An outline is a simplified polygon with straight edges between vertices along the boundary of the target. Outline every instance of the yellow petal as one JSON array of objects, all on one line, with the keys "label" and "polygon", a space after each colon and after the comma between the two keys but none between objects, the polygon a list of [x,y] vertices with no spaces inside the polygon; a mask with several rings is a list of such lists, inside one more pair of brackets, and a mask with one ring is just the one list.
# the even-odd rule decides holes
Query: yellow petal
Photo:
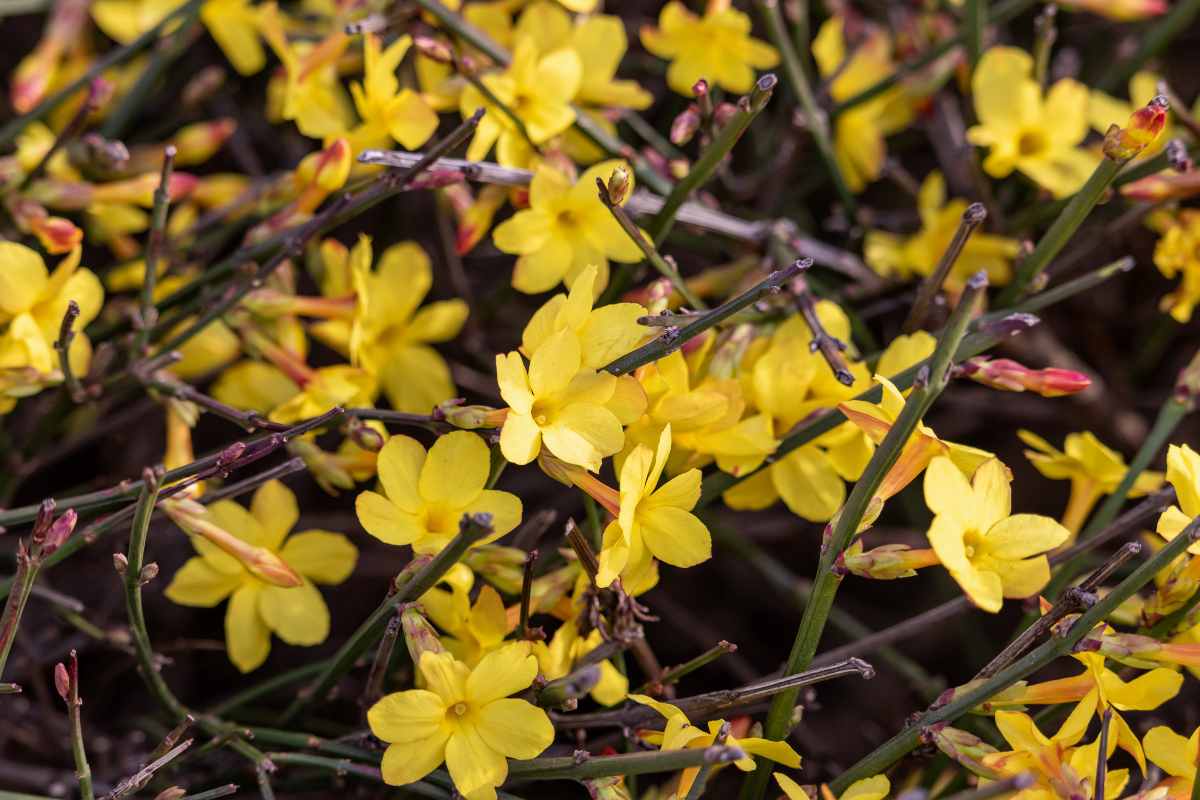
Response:
[{"label": "yellow petal", "polygon": [[479,436],[469,431],[454,431],[438,438],[429,451],[421,471],[419,482],[421,496],[428,503],[450,508],[463,508],[475,500],[483,489],[488,477],[490,468],[490,454],[487,446]]},{"label": "yellow petal", "polygon": [[509,411],[501,431],[500,440],[501,451],[508,462],[522,465],[532,462],[540,451],[542,440],[541,430],[529,415]]},{"label": "yellow petal", "polygon": [[805,446],[792,451],[770,467],[770,474],[775,488],[791,511],[806,520],[817,522],[828,521],[843,504],[846,494],[845,485],[830,461],[817,447]]},{"label": "yellow petal", "polygon": [[1105,695],[1114,706],[1122,710],[1153,710],[1178,694],[1183,682],[1183,676],[1178,672],[1165,668],[1157,668],[1141,675],[1127,683],[1122,681],[1114,673],[1105,672],[1102,679]]},{"label": "yellow petal", "polygon": [[707,528],[696,516],[685,510],[670,506],[657,506],[639,510],[638,518],[645,547],[659,560],[674,566],[686,568],[701,563],[711,557],[711,537]]},{"label": "yellow petal", "polygon": [[181,605],[200,607],[213,607],[230,595],[242,584],[241,575],[224,573],[214,568],[204,559],[200,557],[189,558],[176,573],[164,593],[171,601]]},{"label": "yellow petal", "polygon": [[445,722],[446,704],[436,693],[425,690],[409,690],[385,695],[367,711],[367,720],[372,733],[382,741],[390,743],[408,743],[435,737]]},{"label": "yellow petal", "polygon": [[964,525],[973,524],[976,518],[977,508],[973,490],[966,478],[948,457],[939,456],[932,459],[926,470],[924,482],[924,493],[926,505],[937,515],[950,517]]},{"label": "yellow petal", "polygon": [[503,755],[488,745],[479,734],[477,727],[473,725],[461,725],[449,737],[445,750],[445,762],[456,789],[465,797],[474,799],[474,793],[481,792],[480,797],[494,797],[494,788],[504,782],[507,776],[507,763]]},{"label": "yellow petal", "polygon": [[382,495],[367,490],[357,496],[355,504],[356,515],[361,525],[368,533],[386,543],[396,545],[410,545],[423,535],[423,530],[416,518],[403,510]]},{"label": "yellow petal", "polygon": [[428,651],[421,653],[419,668],[427,688],[438,695],[448,706],[465,700],[467,695],[466,682],[470,671],[465,665],[446,652],[436,653]]},{"label": "yellow petal", "polygon": [[839,800],[883,800],[891,790],[890,782],[885,775],[877,775],[854,782],[840,797]]},{"label": "yellow petal", "polygon": [[1064,543],[1070,536],[1069,531],[1056,521],[1048,517],[1030,514],[1017,514],[1002,520],[987,531],[984,537],[987,553],[997,558],[1007,560],[1026,558],[1052,550]]},{"label": "yellow petal", "polygon": [[379,479],[387,498],[400,509],[411,514],[417,514],[425,505],[418,488],[422,468],[426,458],[426,452],[419,442],[407,436],[397,435],[390,437],[378,454],[377,465]]},{"label": "yellow petal", "polygon": [[620,451],[624,438],[620,422],[612,412],[602,406],[585,403],[575,403],[558,412],[550,423],[542,429],[542,438],[547,448],[557,457],[566,462],[595,471],[599,469],[601,459]]},{"label": "yellow petal", "polygon": [[1195,746],[1189,748],[1189,740],[1165,726],[1157,726],[1148,731],[1143,740],[1144,751],[1151,761],[1172,776],[1191,779],[1197,774]]},{"label": "yellow petal", "polygon": [[493,533],[487,541],[497,539],[515,529],[520,523],[523,511],[520,498],[512,493],[495,490],[483,490],[473,501],[463,508],[464,514],[490,513]]},{"label": "yellow petal", "polygon": [[579,371],[581,366],[581,348],[577,336],[572,331],[560,331],[547,339],[538,350],[532,353],[529,370],[529,385],[535,396],[541,397],[565,390],[571,381]]},{"label": "yellow petal", "polygon": [[292,535],[278,553],[288,565],[305,577],[317,583],[335,585],[343,582],[352,574],[357,560],[358,550],[344,534],[320,530],[309,530]]},{"label": "yellow petal", "polygon": [[518,759],[529,759],[537,757],[553,742],[555,733],[546,712],[524,700],[509,698],[495,700],[483,706],[476,717],[479,734],[490,747],[508,757]]},{"label": "yellow petal", "polygon": [[8,316],[14,316],[22,312],[32,309],[47,283],[49,275],[43,260],[37,252],[16,242],[5,241],[0,243],[0,312]]},{"label": "yellow petal", "polygon": [[258,611],[260,590],[263,584],[252,582],[243,585],[234,592],[227,607],[225,622],[225,630],[228,655],[232,663],[243,673],[252,671],[266,660],[270,647],[270,631]]},{"label": "yellow petal", "polygon": [[389,746],[382,757],[381,770],[384,781],[391,785],[403,785],[415,782],[423,778],[443,763],[449,734],[448,729],[439,729],[435,734],[419,739]]},{"label": "yellow petal", "polygon": [[285,642],[292,645],[309,646],[321,643],[328,636],[330,623],[329,611],[320,593],[312,583],[306,580],[298,587],[284,587],[269,585],[263,588],[259,596],[259,613],[269,628]]},{"label": "yellow petal", "polygon": [[986,531],[999,521],[1008,517],[1011,512],[1011,501],[1010,478],[1007,467],[997,459],[992,458],[982,464],[974,473],[972,485],[974,512],[973,518],[980,530]]},{"label": "yellow petal", "polygon": [[1000,580],[1004,597],[1018,599],[1022,599],[1034,596],[1044,589],[1050,578],[1049,562],[1045,556],[1021,560],[992,562],[991,567]]},{"label": "yellow petal", "polygon": [[786,796],[788,800],[809,800],[809,796],[804,791],[800,785],[796,783],[793,779],[776,771],[773,775],[777,783]]},{"label": "yellow petal", "polygon": [[516,642],[504,646],[485,656],[471,672],[465,683],[466,694],[472,703],[481,706],[512,695],[529,687],[537,673],[537,661],[529,652],[528,642]]},{"label": "yellow petal", "polygon": [[407,334],[411,340],[425,342],[440,342],[449,341],[457,336],[469,314],[469,308],[461,298],[432,303],[419,310],[410,321]]},{"label": "yellow petal", "polygon": [[255,492],[251,503],[250,512],[259,523],[263,532],[263,540],[256,543],[276,552],[300,516],[295,496],[283,483],[277,480],[273,480],[266,483]]}]

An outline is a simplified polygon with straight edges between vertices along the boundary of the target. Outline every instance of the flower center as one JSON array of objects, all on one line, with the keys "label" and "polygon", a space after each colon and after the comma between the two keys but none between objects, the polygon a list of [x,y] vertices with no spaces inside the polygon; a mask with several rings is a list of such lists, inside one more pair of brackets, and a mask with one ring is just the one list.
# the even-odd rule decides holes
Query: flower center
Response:
[{"label": "flower center", "polygon": [[1046,150],[1048,146],[1048,142],[1044,134],[1039,130],[1028,130],[1022,132],[1018,140],[1018,151],[1021,156],[1034,156]]},{"label": "flower center", "polygon": [[565,209],[557,213],[556,220],[557,224],[564,227],[574,227],[578,223],[574,213],[570,210]]},{"label": "flower center", "polygon": [[460,717],[466,714],[468,708],[466,703],[460,702],[453,706],[452,710],[454,714]]}]

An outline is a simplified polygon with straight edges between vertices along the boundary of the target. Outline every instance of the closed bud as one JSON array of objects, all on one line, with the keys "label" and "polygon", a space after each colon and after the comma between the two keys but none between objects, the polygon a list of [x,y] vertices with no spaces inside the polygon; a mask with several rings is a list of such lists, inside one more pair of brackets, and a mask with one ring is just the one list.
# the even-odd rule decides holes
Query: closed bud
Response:
[{"label": "closed bud", "polygon": [[925,729],[924,738],[931,741],[945,755],[977,775],[993,780],[998,780],[1004,777],[985,765],[983,761],[984,757],[997,752],[996,748],[990,745],[977,736],[966,731],[952,727],[944,723],[940,723]]},{"label": "closed bud", "polygon": [[334,192],[341,188],[349,176],[353,160],[350,146],[346,138],[335,139],[327,148],[305,157],[296,169],[295,181],[300,189],[313,184],[326,192]]},{"label": "closed bud", "polygon": [[165,789],[155,796],[154,800],[179,800],[187,794],[188,791],[178,786],[173,786]]},{"label": "closed bud", "polygon": [[197,107],[213,96],[223,85],[227,74],[225,69],[218,65],[211,65],[202,69],[185,84],[180,94],[182,104],[186,107]]},{"label": "closed bud", "polygon": [[222,450],[218,456],[216,464],[219,467],[226,467],[238,461],[246,451],[247,445],[243,442],[235,442]]},{"label": "closed bud", "polygon": [[487,233],[490,229],[495,215],[499,209],[507,200],[509,195],[508,186],[490,185],[480,188],[477,195],[473,196],[467,187],[460,185],[454,185],[441,190],[451,199],[451,204],[458,221],[455,242],[456,252],[461,255],[470,252]]},{"label": "closed bud", "polygon": [[622,206],[628,199],[632,191],[633,185],[632,175],[629,169],[623,165],[614,169],[607,182],[607,190],[610,202]]},{"label": "closed bud", "polygon": [[329,494],[336,494],[338,489],[347,490],[353,489],[355,485],[354,478],[344,464],[334,455],[322,449],[310,440],[298,439],[288,442],[288,450],[303,460],[307,469],[322,488]]},{"label": "closed bud", "polygon": [[1136,157],[1155,140],[1165,125],[1169,104],[1165,96],[1157,95],[1146,105],[1134,111],[1124,129],[1114,123],[1105,134],[1103,150],[1106,157],[1122,163]]},{"label": "closed bud", "polygon": [[507,415],[507,409],[497,409],[489,406],[479,405],[462,405],[462,398],[444,401],[436,406],[432,416],[436,420],[444,421],[458,428],[470,430],[498,428],[502,426]]},{"label": "closed bud", "polygon": [[41,545],[45,540],[53,522],[56,505],[55,501],[51,498],[46,498],[41,502],[35,519],[31,537],[33,545]]},{"label": "closed bud", "polygon": [[139,584],[144,586],[153,581],[159,575],[159,568],[156,562],[151,562],[143,566],[139,574]]},{"label": "closed bud", "polygon": [[524,567],[528,555],[525,551],[518,548],[492,544],[486,544],[470,549],[461,560],[474,572],[505,594],[517,595],[522,591]]},{"label": "closed bud", "polygon": [[912,549],[908,545],[898,544],[883,545],[863,552],[861,542],[856,542],[837,559],[840,565],[849,572],[858,576],[879,580],[889,580],[916,576],[917,569],[940,563],[933,549]]},{"label": "closed bud", "polygon": [[1029,391],[1048,398],[1076,394],[1088,388],[1091,382],[1088,376],[1079,372],[1057,368],[1032,369],[1010,359],[991,359],[981,356],[969,359],[959,367],[961,374],[977,382],[998,390],[1018,392]]},{"label": "closed bud", "polygon": [[55,687],[57,692],[64,702],[69,702],[70,694],[70,679],[67,668],[63,663],[60,662],[55,665],[54,672],[54,679]]},{"label": "closed bud", "polygon": [[694,105],[690,105],[672,121],[669,133],[670,141],[679,147],[689,143],[699,129],[701,122],[701,116],[698,108]]},{"label": "closed bud", "polygon": [[109,140],[95,132],[86,134],[77,141],[68,151],[74,164],[83,169],[96,172],[107,173],[123,169],[131,157],[125,144],[118,140]]},{"label": "closed bud", "polygon": [[42,556],[48,556],[62,546],[75,528],[78,519],[78,515],[75,509],[68,509],[49,526],[41,550]]},{"label": "closed bud", "polygon": [[1121,194],[1132,199],[1153,202],[1188,199],[1200,194],[1200,171],[1193,170],[1172,175],[1161,172],[1126,184],[1120,187]]},{"label": "closed bud", "polygon": [[453,52],[445,41],[431,36],[423,35],[417,35],[412,38],[413,46],[422,56],[443,64],[451,64],[454,60]]},{"label": "closed bud", "polygon": [[713,114],[713,120],[714,126],[718,129],[725,126],[738,112],[738,107],[734,104],[727,102],[722,102],[715,107]]},{"label": "closed bud", "polygon": [[237,122],[231,118],[219,119],[196,123],[181,128],[172,138],[172,142],[176,148],[176,166],[194,165],[208,160],[237,130]]},{"label": "closed bud", "polygon": [[385,442],[384,434],[378,430],[366,424],[358,418],[352,417],[348,424],[348,433],[352,441],[360,448],[376,453],[381,450]]},{"label": "closed bud", "polygon": [[1167,0],[1058,0],[1059,5],[1074,11],[1086,11],[1119,22],[1129,22],[1151,18],[1165,13],[1170,9]]},{"label": "closed bud", "polygon": [[441,642],[440,637],[417,604],[410,604],[401,611],[401,623],[404,639],[413,664],[419,664],[421,655],[426,652],[439,653],[445,652],[445,648]]},{"label": "closed bud", "polygon": [[121,553],[113,553],[113,565],[115,570],[122,578],[126,575],[128,568],[128,561],[126,556]]}]

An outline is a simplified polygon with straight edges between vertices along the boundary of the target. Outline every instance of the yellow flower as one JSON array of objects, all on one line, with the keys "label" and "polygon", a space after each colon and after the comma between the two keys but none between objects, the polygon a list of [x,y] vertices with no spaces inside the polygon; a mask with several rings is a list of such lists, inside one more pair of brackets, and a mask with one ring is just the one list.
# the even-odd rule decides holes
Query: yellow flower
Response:
[{"label": "yellow flower", "polygon": [[1172,224],[1165,231],[1156,245],[1154,253],[1154,264],[1167,279],[1181,276],[1181,281],[1174,291],[1162,298],[1159,308],[1168,312],[1177,322],[1184,323],[1190,321],[1196,305],[1200,300],[1200,212],[1190,209],[1184,209],[1177,212]]},{"label": "yellow flower", "polygon": [[[903,86],[897,86],[868,101],[839,113],[834,125],[834,147],[836,160],[850,190],[858,193],[881,175],[886,155],[885,137],[909,127],[914,115],[914,100]],[[854,96],[892,75],[896,69],[892,56],[893,43],[886,30],[869,24],[851,47],[846,44],[845,17],[835,14],[823,23],[813,42],[812,52],[821,75],[831,81],[829,89],[832,98],[839,102]]]},{"label": "yellow flower", "polygon": [[568,177],[551,166],[543,164],[535,170],[529,193],[529,208],[518,212],[493,230],[493,242],[501,251],[518,255],[512,279],[512,286],[520,291],[533,294],[551,290],[562,281],[570,287],[588,266],[598,268],[597,293],[608,283],[609,259],[624,263],[638,263],[642,258],[642,253],[599,200],[596,179],[607,179],[616,168],[625,165],[618,161],[606,161],[589,168],[573,185]]},{"label": "yellow flower", "polygon": [[[864,243],[864,259],[882,276],[904,279],[931,274],[957,232],[968,204],[964,199],[946,200],[946,185],[941,172],[935,170],[928,175],[922,184],[918,197],[918,207],[921,219],[921,230],[913,236],[905,237],[879,230],[868,231]],[[968,240],[947,278],[946,285],[952,291],[960,291],[969,276],[980,270],[986,271],[990,285],[1003,285],[1010,280],[1013,260],[1020,251],[1020,242],[1010,238],[976,231]]]},{"label": "yellow flower", "polygon": [[1147,732],[1143,740],[1145,754],[1155,764],[1172,777],[1163,782],[1169,787],[1168,797],[1174,799],[1179,798],[1188,798],[1192,795],[1200,753],[1200,728],[1197,728],[1188,739],[1176,733],[1166,726],[1156,726]]},{"label": "yellow flower", "polygon": [[[1061,522],[1073,535],[1078,533],[1091,510],[1101,496],[1112,493],[1124,477],[1127,467],[1122,456],[1102,443],[1090,432],[1071,433],[1066,436],[1063,450],[1059,451],[1045,440],[1029,431],[1023,429],[1018,431],[1019,438],[1034,450],[1025,450],[1025,455],[1042,475],[1050,479],[1071,481],[1071,494]],[[1162,473],[1147,471],[1139,475],[1129,494],[1134,498],[1156,490],[1162,484]]]},{"label": "yellow flower", "polygon": [[667,72],[667,83],[673,91],[691,98],[693,85],[701,78],[734,94],[749,92],[755,81],[755,69],[765,69],[775,66],[780,60],[777,51],[767,43],[750,36],[751,21],[749,16],[725,3],[710,3],[703,17],[698,17],[677,0],[672,0],[661,9],[657,27],[643,26],[640,32],[641,41],[648,51],[671,62]]},{"label": "yellow flower", "polygon": [[321,415],[337,406],[352,407],[370,406],[376,391],[375,380],[368,372],[347,365],[318,368],[307,375],[299,392],[270,412],[269,417],[274,422],[290,424]]},{"label": "yellow flower", "polygon": [[620,507],[618,516],[604,531],[597,585],[604,588],[626,571],[637,574],[642,572],[651,556],[670,565],[684,568],[694,566],[711,557],[711,537],[707,527],[690,511],[699,500],[701,475],[700,469],[691,469],[658,486],[671,451],[671,429],[668,424],[661,433],[656,452],[640,444],[625,458],[620,471]]},{"label": "yellow flower", "polygon": [[265,66],[266,56],[258,34],[259,12],[250,0],[206,0],[200,8],[200,19],[236,71],[243,76],[255,74]]},{"label": "yellow flower", "polygon": [[478,435],[465,431],[455,431],[438,438],[428,452],[415,440],[405,436],[392,436],[378,453],[377,468],[382,494],[372,491],[361,492],[356,501],[356,511],[360,522],[368,533],[389,544],[412,545],[417,553],[437,553],[458,533],[460,520],[464,514],[491,513],[493,533],[479,544],[498,539],[519,525],[522,513],[521,500],[513,494],[485,488],[490,472],[490,455],[488,447]]},{"label": "yellow flower", "polygon": [[413,41],[406,33],[381,50],[380,38],[372,33],[364,37],[364,76],[362,82],[351,85],[351,95],[362,122],[347,134],[355,153],[370,148],[387,148],[393,139],[410,151],[424,144],[436,130],[438,122],[437,114],[418,93],[410,88],[400,88],[396,72]]},{"label": "yellow flower", "polygon": [[[1121,125],[1139,109],[1146,105],[1158,94],[1158,85],[1162,77],[1150,71],[1141,70],[1134,74],[1129,81],[1129,102],[1119,100],[1097,89],[1091,90],[1088,107],[1089,122],[1092,128],[1103,135],[1113,123]],[[1160,152],[1173,137],[1172,124],[1168,113],[1166,121],[1158,136],[1141,151],[1137,158],[1142,159],[1148,158]]]},{"label": "yellow flower", "polygon": [[460,98],[460,110],[465,120],[481,107],[488,111],[478,125],[467,151],[467,159],[483,160],[495,145],[499,164],[512,167],[527,167],[534,153],[533,146],[542,145],[571,126],[575,119],[575,112],[570,103],[578,91],[582,78],[582,65],[578,55],[571,49],[565,48],[540,56],[533,38],[524,37],[516,42],[510,65],[504,72],[483,75],[480,80],[523,124],[528,139],[502,109],[494,107],[478,89],[470,85],[465,87]]},{"label": "yellow flower", "polygon": [[[890,779],[883,775],[876,775],[871,777],[854,782],[837,800],[884,800],[891,791]],[[774,778],[788,800],[809,800],[809,796],[804,791],[793,779],[776,771]],[[822,796],[828,800],[832,800],[832,796],[827,787],[822,786]]]},{"label": "yellow flower", "polygon": [[1062,544],[1070,533],[1051,518],[1029,514],[1011,515],[1011,492],[1007,468],[997,459],[989,459],[977,469],[971,484],[948,457],[939,456],[930,461],[924,484],[926,504],[935,514],[927,536],[939,559],[973,602],[985,611],[999,612],[1004,598],[1027,598],[1039,592],[1050,579],[1049,564],[1044,553]]},{"label": "yellow flower", "polygon": [[[1076,746],[1085,734],[1095,705],[1080,704],[1071,713],[1053,737],[1046,737],[1027,714],[1002,710],[994,715],[997,726],[1012,750],[983,755],[983,764],[1001,775],[1010,776],[1025,773],[1035,775],[1036,784],[1012,796],[1021,800],[1047,800],[1058,797],[1093,797],[1091,786],[1099,755],[1099,739],[1087,746]],[[1104,798],[1118,798],[1128,779],[1128,769],[1107,771]],[[1117,745],[1116,737],[1109,737],[1105,758],[1111,757]]]},{"label": "yellow flower", "polygon": [[481,588],[473,605],[469,596],[474,582],[474,573],[465,564],[457,563],[447,572],[441,582],[449,585],[450,590],[434,587],[420,597],[419,601],[432,622],[447,634],[441,641],[446,650],[470,667],[474,667],[485,655],[499,647],[510,629],[504,604],[496,590],[485,583]]},{"label": "yellow flower", "polygon": [[[314,584],[339,585],[352,574],[358,551],[343,534],[313,529],[287,536],[300,516],[293,493],[278,481],[270,481],[255,492],[249,511],[231,500],[219,501],[207,507],[202,519],[187,517],[180,521],[190,526],[208,524],[227,534],[233,541],[205,538],[203,526],[190,537],[199,555],[188,560],[176,573],[164,594],[180,605],[212,607],[229,597],[225,621],[228,656],[241,672],[248,672],[263,664],[269,652],[272,631],[288,645],[311,646],[325,641],[329,631],[329,611]],[[300,584],[280,585],[278,570],[285,568],[300,576]],[[270,562],[277,570],[264,572],[260,564]],[[246,559],[246,552],[258,553],[258,559]],[[235,542],[248,549],[237,549]]]},{"label": "yellow flower", "polygon": [[[313,335],[377,378],[393,409],[411,413],[429,413],[435,405],[456,395],[448,364],[430,344],[454,340],[470,312],[465,301],[456,298],[419,307],[432,286],[432,269],[426,252],[416,242],[400,242],[383,251],[376,269],[371,271],[372,241],[362,234],[345,262],[356,304],[353,320],[329,319],[313,325]],[[322,247],[326,262],[326,279],[339,274],[337,248]],[[323,285],[327,295],[336,296],[345,294],[344,275]]]},{"label": "yellow flower", "polygon": [[419,780],[444,762],[458,792],[470,800],[495,800],[496,790],[508,776],[507,758],[534,759],[554,741],[554,730],[546,713],[524,700],[508,697],[530,686],[537,673],[537,660],[529,654],[528,642],[509,644],[487,656],[472,670],[448,653],[424,652],[418,665],[426,687],[386,695],[367,712],[371,733],[388,744],[381,767],[385,783],[402,786]]},{"label": "yellow flower", "polygon": [[1032,76],[1033,60],[1028,54],[1016,48],[997,46],[985,52],[972,77],[972,91],[979,124],[967,130],[968,141],[975,145],[990,148],[982,167],[991,177],[1004,178],[1015,169],[1059,197],[1071,195],[1086,181],[1098,162],[1098,157],[1078,146],[1088,132],[1088,88],[1070,78],[1057,81],[1043,97],[1041,88]]},{"label": "yellow flower", "polygon": [[[576,619],[570,619],[561,624],[548,643],[539,641],[533,644],[533,653],[537,659],[544,678],[549,682],[564,677],[570,673],[581,659],[603,644],[603,638],[598,630],[593,629],[587,637],[581,637]],[[628,693],[628,679],[608,660],[599,662],[600,678],[590,692],[590,696],[601,705],[612,706],[624,700]]]},{"label": "yellow flower", "polygon": [[[1200,514],[1200,456],[1188,444],[1168,446],[1166,480],[1176,489],[1177,504],[1170,507],[1158,518],[1156,532],[1165,539],[1172,540]],[[1189,553],[1200,554],[1200,544],[1189,546]]]},{"label": "yellow flower", "polygon": [[1144,774],[1145,760],[1140,742],[1119,712],[1132,710],[1145,711],[1155,709],[1179,693],[1184,677],[1175,670],[1162,667],[1148,671],[1127,682],[1106,667],[1104,655],[1092,651],[1072,655],[1086,667],[1085,671],[1077,675],[1022,687],[1018,685],[1005,694],[1004,703],[1014,705],[1053,704],[1078,701],[1079,705],[1071,716],[1080,716],[1084,724],[1093,713],[1102,714],[1107,710],[1112,710],[1110,738],[1135,759]]},{"label": "yellow flower", "polygon": [[[685,749],[703,749],[713,745],[723,724],[723,720],[709,720],[707,733],[692,725],[683,711],[676,706],[639,694],[630,694],[629,699],[652,708],[667,721],[664,731],[640,731],[638,736],[648,743],[658,745],[662,751]],[[754,737],[736,738],[731,732],[724,741],[727,746],[739,748],[746,755],[734,762],[738,769],[745,772],[752,771],[755,766],[754,756],[759,756],[792,768],[799,768],[801,758],[787,742]],[[683,770],[675,790],[675,797],[683,797],[688,793],[699,771],[699,766]]]},{"label": "yellow flower", "polygon": [[57,354],[53,350],[68,303],[74,299],[81,311],[75,325],[76,335],[68,352],[72,372],[81,376],[87,373],[91,357],[91,343],[82,329],[99,314],[105,296],[100,281],[90,270],[79,268],[81,252],[77,247],[60,261],[51,274],[38,252],[16,242],[0,242],[0,414],[10,411],[18,398],[39,392],[44,386],[62,381]]},{"label": "yellow flower", "polygon": [[284,22],[275,2],[270,2],[260,7],[260,31],[285,68],[281,113],[282,119],[293,120],[302,134],[311,138],[324,139],[343,135],[354,126],[354,117],[350,101],[338,78],[337,62],[349,43],[349,37],[340,29],[315,45],[305,42],[292,43],[287,40]]},{"label": "yellow flower", "polygon": [[500,443],[503,456],[514,464],[528,464],[536,458],[544,444],[554,456],[568,463],[597,472],[602,459],[619,451],[624,442],[621,420],[607,405],[612,401],[618,385],[616,377],[608,373],[583,368],[581,344],[577,335],[568,329],[549,336],[531,356],[528,371],[518,352],[497,355],[497,378],[501,395],[509,409],[501,432]]}]

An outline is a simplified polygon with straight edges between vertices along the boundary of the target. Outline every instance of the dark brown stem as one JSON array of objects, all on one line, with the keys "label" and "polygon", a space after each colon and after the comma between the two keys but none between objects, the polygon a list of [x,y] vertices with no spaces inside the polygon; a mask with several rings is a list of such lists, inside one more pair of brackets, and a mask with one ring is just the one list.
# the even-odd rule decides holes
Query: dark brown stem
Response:
[{"label": "dark brown stem", "polygon": [[520,638],[524,640],[532,640],[544,638],[544,634],[538,629],[532,629],[529,624],[533,582],[534,578],[534,568],[539,554],[539,550],[535,549],[528,552],[524,565],[520,608]]},{"label": "dark brown stem", "polygon": [[391,662],[401,629],[401,617],[397,613],[388,622],[376,651],[360,702],[361,706],[366,709],[374,705],[385,694],[385,683],[389,666]]},{"label": "dark brown stem", "polygon": [[170,201],[170,184],[176,153],[176,146],[168,145],[164,150],[159,184],[154,193],[150,235],[145,250],[143,283],[141,293],[141,302],[135,321],[136,332],[133,345],[133,359],[142,358],[147,355],[150,334],[158,321],[158,312],[153,300],[157,282],[157,265],[163,248],[167,215]]},{"label": "dark brown stem", "polygon": [[909,315],[901,329],[903,333],[911,333],[921,328],[927,318],[933,302],[972,234],[987,217],[987,212],[984,204],[976,202],[970,205],[964,212],[961,222],[945,252],[934,270],[922,283]]},{"label": "dark brown stem", "polygon": [[1097,760],[1093,790],[1093,797],[1097,800],[1101,800],[1106,797],[1105,787],[1107,776],[1108,742],[1113,712],[1111,708],[1105,708],[1101,718],[1101,727],[1098,746]]},{"label": "dark brown stem", "polygon": [[70,363],[69,354],[70,347],[75,335],[73,327],[80,314],[80,309],[76,301],[72,299],[68,303],[60,327],[58,339],[54,342],[54,349],[57,351],[64,384],[72,401],[78,404],[86,401],[89,396],[78,377],[74,373]]},{"label": "dark brown stem", "polygon": [[854,377],[841,353],[846,350],[847,344],[830,335],[825,329],[818,315],[814,298],[804,277],[800,275],[793,279],[791,286],[795,304],[811,333],[810,351],[820,353],[838,381],[847,387],[854,383]]},{"label": "dark brown stem", "polygon": [[566,538],[577,556],[582,567],[588,576],[590,581],[594,587],[599,568],[597,557],[586,537],[577,525],[573,519],[569,519],[566,526]]}]

